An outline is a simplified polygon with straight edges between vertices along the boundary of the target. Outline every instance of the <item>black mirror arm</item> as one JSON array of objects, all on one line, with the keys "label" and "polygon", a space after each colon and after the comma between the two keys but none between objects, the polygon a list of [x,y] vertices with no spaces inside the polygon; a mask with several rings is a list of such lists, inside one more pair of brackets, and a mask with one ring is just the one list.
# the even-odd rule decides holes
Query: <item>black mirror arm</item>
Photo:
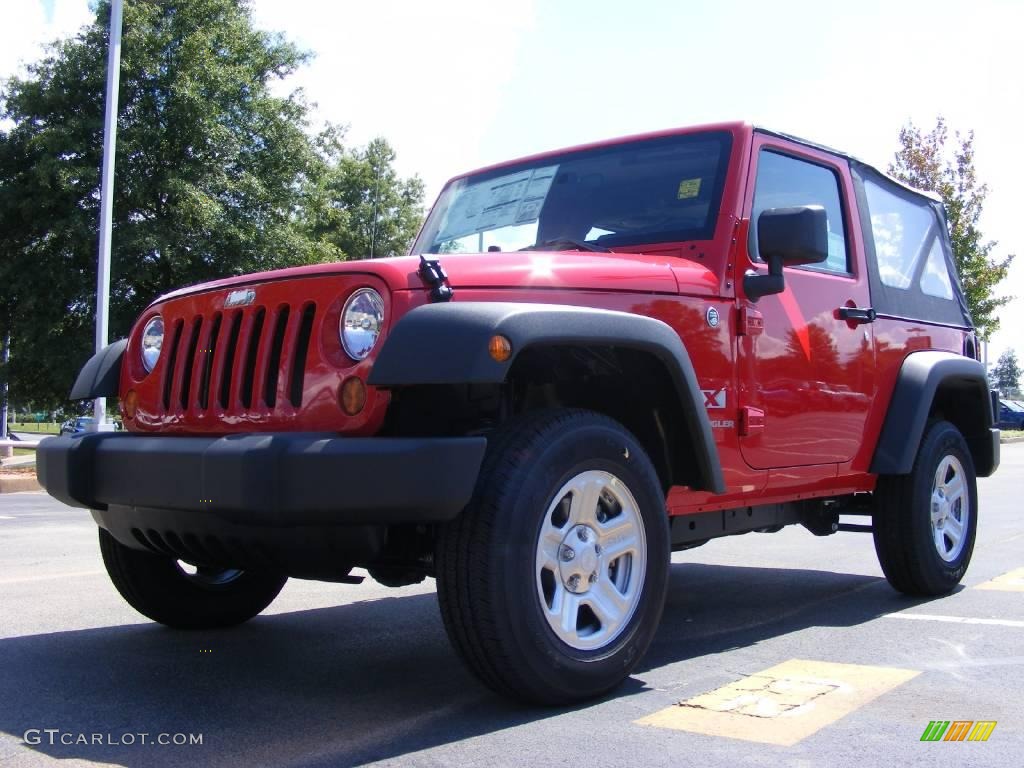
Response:
[{"label": "black mirror arm", "polygon": [[749,271],[744,275],[743,282],[744,291],[748,299],[755,302],[763,296],[781,293],[785,290],[783,271],[783,258],[779,255],[771,255],[767,257],[768,274],[761,274],[753,270]]}]

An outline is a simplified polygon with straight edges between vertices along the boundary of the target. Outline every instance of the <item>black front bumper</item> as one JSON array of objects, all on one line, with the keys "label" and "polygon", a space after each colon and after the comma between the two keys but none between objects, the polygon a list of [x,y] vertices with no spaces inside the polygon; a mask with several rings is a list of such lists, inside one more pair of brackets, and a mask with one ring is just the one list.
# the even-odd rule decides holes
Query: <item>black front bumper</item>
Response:
[{"label": "black front bumper", "polygon": [[37,459],[39,482],[53,496],[67,504],[101,511],[111,507],[154,508],[220,518],[237,524],[276,527],[449,521],[455,517],[470,500],[486,446],[486,438],[341,438],[334,434],[304,433],[244,434],[221,437],[179,437],[113,433],[93,433],[78,436],[47,438],[38,446]]},{"label": "black front bumper", "polygon": [[246,434],[223,437],[177,437],[105,433],[42,440],[37,451],[38,476],[43,487],[53,496],[69,505],[91,509],[95,521],[124,545],[194,563],[276,571],[295,576],[329,580],[344,579],[352,566],[374,564],[388,548],[391,536],[405,524],[436,523],[454,519],[470,500],[486,447],[486,438],[341,438],[334,434]]}]

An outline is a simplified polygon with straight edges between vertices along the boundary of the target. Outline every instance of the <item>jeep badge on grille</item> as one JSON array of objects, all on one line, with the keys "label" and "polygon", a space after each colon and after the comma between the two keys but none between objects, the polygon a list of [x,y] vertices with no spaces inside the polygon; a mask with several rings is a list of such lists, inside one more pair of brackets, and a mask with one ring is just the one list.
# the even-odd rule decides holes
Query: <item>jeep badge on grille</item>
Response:
[{"label": "jeep badge on grille", "polygon": [[230,292],[227,296],[224,303],[224,307],[228,308],[240,306],[246,306],[253,303],[256,294],[254,289],[245,289]]}]

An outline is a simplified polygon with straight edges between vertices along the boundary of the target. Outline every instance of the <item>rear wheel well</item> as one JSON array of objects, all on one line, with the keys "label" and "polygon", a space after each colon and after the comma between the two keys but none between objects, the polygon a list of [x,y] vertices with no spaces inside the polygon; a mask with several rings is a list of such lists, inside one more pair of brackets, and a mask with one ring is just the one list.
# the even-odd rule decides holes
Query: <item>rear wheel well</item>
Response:
[{"label": "rear wheel well", "polygon": [[991,437],[989,430],[991,426],[989,398],[987,388],[976,380],[951,377],[941,381],[936,389],[929,409],[928,422],[946,420],[953,424],[965,438],[975,466],[981,468],[989,466],[993,459]]}]

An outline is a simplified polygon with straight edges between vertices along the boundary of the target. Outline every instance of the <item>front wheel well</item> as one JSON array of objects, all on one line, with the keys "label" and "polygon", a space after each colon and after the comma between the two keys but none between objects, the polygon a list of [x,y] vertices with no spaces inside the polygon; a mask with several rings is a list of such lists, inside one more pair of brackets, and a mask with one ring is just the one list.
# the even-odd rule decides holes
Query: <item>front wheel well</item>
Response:
[{"label": "front wheel well", "polygon": [[654,465],[663,489],[676,485],[696,484],[698,480],[693,443],[686,429],[682,403],[664,363],[650,353],[635,349],[609,346],[542,346],[525,349],[518,355],[507,377],[511,415],[554,407],[581,408],[601,413],[615,419],[636,436]]},{"label": "front wheel well", "polygon": [[621,346],[603,345],[537,345],[520,351],[502,382],[473,384],[422,384],[392,388],[388,415],[382,434],[409,436],[448,436],[489,433],[523,414],[554,408],[578,408],[600,413],[618,421],[638,439],[654,465],[664,491],[677,484],[706,489],[714,479],[703,476],[698,453],[704,436],[690,428],[686,408],[703,410],[702,402],[683,403],[684,396],[663,360],[649,351]]}]

